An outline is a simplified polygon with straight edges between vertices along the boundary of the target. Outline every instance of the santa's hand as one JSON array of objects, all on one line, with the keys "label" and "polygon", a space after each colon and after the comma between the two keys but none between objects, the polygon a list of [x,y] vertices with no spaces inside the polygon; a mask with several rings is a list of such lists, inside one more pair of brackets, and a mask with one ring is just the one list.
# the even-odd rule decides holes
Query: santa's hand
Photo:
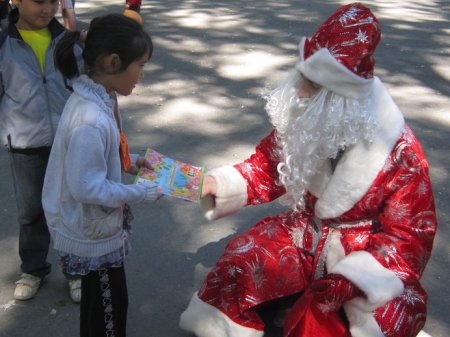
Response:
[{"label": "santa's hand", "polygon": [[206,213],[210,212],[215,209],[216,203],[216,199],[217,183],[215,178],[208,175],[204,177],[202,185],[201,197],[200,204],[201,209]]},{"label": "santa's hand", "polygon": [[207,195],[215,196],[217,192],[217,183],[215,178],[211,176],[208,175],[204,177],[202,185],[202,189],[201,193],[202,197],[209,196]]},{"label": "santa's hand", "polygon": [[309,289],[313,294],[313,302],[318,308],[318,309],[324,313],[334,312],[340,309],[344,303],[358,296],[364,296],[363,292],[350,281],[340,274],[329,274],[317,280],[316,280],[311,284]]}]

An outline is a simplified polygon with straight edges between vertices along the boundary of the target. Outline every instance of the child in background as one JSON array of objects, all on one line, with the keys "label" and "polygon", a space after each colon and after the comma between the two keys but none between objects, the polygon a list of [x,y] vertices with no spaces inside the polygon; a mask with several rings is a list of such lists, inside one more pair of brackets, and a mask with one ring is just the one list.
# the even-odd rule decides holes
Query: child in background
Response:
[{"label": "child in background", "polygon": [[0,32],[7,27],[8,21],[8,16],[10,7],[9,2],[9,0],[0,0]]},{"label": "child in background", "polygon": [[[80,32],[69,32],[57,47],[55,55],[56,66],[69,79],[73,79],[73,92],[64,109],[51,153],[45,179],[42,200],[50,231],[54,240],[54,247],[59,253],[65,272],[74,272],[82,275],[82,295],[80,309],[80,336],[126,336],[128,296],[123,262],[128,250],[128,233],[123,222],[125,204],[155,201],[161,194],[156,186],[140,185],[125,185],[121,183],[121,162],[119,153],[120,139],[120,119],[114,94],[129,95],[142,75],[144,66],[151,57],[153,49],[151,38],[144,32],[141,25],[121,14],[111,14],[92,20],[87,34],[83,54],[85,70],[80,76],[72,46],[79,40]],[[132,171],[141,165],[151,166],[143,157],[131,155]]]},{"label": "child in background", "polygon": [[75,10],[75,0],[61,0],[61,11],[64,23],[64,25],[68,31],[73,31],[77,30],[77,22]]},{"label": "child in background", "polygon": [[[57,126],[64,106],[70,94],[59,71],[54,66],[53,52],[57,43],[67,31],[54,17],[58,10],[59,0],[13,0],[14,9],[10,13],[8,27],[0,33],[0,139],[10,153],[13,180],[18,209],[19,237],[19,252],[22,274],[15,287],[14,298],[20,300],[27,300],[33,298],[42,284],[43,279],[51,271],[51,265],[47,261],[50,238],[41,202],[41,194],[47,162]],[[76,56],[81,58],[81,48],[75,47]],[[75,289],[76,295],[80,292]]]},{"label": "child in background", "polygon": [[142,2],[142,0],[126,0],[125,3],[125,8],[123,13],[124,15],[133,19],[142,25],[143,25],[143,21],[141,16],[140,14],[140,10]]},{"label": "child in background", "polygon": [[125,3],[125,9],[127,9],[135,11],[139,13],[142,4],[142,0],[126,0]]}]

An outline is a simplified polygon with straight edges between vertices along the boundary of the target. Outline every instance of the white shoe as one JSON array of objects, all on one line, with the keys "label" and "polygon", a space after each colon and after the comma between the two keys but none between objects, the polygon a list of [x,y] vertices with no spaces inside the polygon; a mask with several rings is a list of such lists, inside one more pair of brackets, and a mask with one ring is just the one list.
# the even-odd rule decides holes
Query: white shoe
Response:
[{"label": "white shoe", "polygon": [[17,300],[28,300],[34,297],[39,289],[41,284],[42,279],[31,274],[23,273],[20,278],[16,283],[16,287],[14,293],[14,298]]},{"label": "white shoe", "polygon": [[69,287],[69,291],[71,300],[75,303],[80,303],[81,301],[81,278],[77,279],[71,279],[68,281]]}]

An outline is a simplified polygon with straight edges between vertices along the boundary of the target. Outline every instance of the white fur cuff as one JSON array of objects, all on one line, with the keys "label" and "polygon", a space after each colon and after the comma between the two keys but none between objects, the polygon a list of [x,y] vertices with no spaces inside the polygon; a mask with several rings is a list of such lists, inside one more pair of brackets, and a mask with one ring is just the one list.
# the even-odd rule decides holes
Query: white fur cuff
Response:
[{"label": "white fur cuff", "polygon": [[262,337],[264,332],[239,325],[227,317],[226,315],[216,308],[202,301],[198,296],[196,291],[193,295],[187,308],[181,315],[179,324],[182,329],[189,331],[200,337]]},{"label": "white fur cuff", "polygon": [[239,210],[247,204],[247,185],[245,180],[239,172],[233,166],[225,166],[211,170],[205,174],[214,177],[217,183],[217,192],[214,200],[210,197],[202,198],[200,204],[205,216],[208,220],[212,220],[220,218],[233,213]]},{"label": "white fur cuff", "polygon": [[381,265],[371,254],[365,251],[357,251],[349,254],[331,268],[330,272],[340,274],[347,278],[366,294],[367,299],[359,298],[353,300],[352,302],[358,302],[358,306],[364,311],[370,312],[398,296],[403,292],[404,288],[403,282],[399,279],[395,273]]}]

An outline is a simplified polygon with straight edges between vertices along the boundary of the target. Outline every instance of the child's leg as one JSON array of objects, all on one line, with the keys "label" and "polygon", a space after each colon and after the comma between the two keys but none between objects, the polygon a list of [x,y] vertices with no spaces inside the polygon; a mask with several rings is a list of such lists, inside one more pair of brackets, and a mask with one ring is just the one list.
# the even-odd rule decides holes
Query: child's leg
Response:
[{"label": "child's leg", "polygon": [[19,239],[19,254],[22,262],[21,267],[22,272],[33,275],[40,278],[44,278],[50,271],[51,267],[47,260],[50,241],[50,236],[42,207],[41,198],[43,183],[50,150],[50,148],[42,148],[42,151],[37,150],[31,153],[27,152],[19,152],[19,150],[12,150],[11,155],[13,179],[18,210],[18,221],[20,226]]},{"label": "child's leg", "polygon": [[83,259],[70,254],[64,253],[58,250],[58,262],[61,268],[63,274],[68,282],[69,289],[69,293],[71,300],[75,303],[81,303],[81,282],[82,274],[85,269],[82,261]]},{"label": "child's leg", "polygon": [[93,271],[82,277],[82,295],[80,307],[80,337],[112,336],[119,337],[126,337],[126,326],[128,302],[128,296],[124,266],[117,268],[111,268]]},{"label": "child's leg", "polygon": [[20,226],[19,237],[19,254],[21,261],[21,268],[22,274],[20,279],[16,283],[14,294],[15,299],[26,300],[31,299],[35,295],[39,288],[42,280],[51,270],[51,265],[47,262],[47,258],[50,241],[50,237],[41,201],[41,197],[44,178],[50,150],[50,148],[45,148],[21,150],[15,150],[10,147],[10,154],[11,164],[18,214],[18,222]]}]

